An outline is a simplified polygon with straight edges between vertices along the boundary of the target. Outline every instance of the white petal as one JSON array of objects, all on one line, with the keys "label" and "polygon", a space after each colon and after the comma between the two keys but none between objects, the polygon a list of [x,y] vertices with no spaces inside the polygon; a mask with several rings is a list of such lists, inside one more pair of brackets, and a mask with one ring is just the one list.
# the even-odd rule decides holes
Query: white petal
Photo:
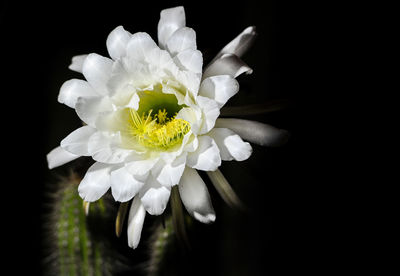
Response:
[{"label": "white petal", "polygon": [[[186,94],[187,96],[191,95],[195,98],[197,96],[201,80],[201,75],[199,74],[194,73],[190,71],[179,71],[175,77],[176,77],[177,81],[178,81],[191,92],[191,94],[187,93]],[[178,94],[178,103],[181,104],[182,98],[185,99],[181,95]],[[181,96],[180,99],[179,100],[179,96]]]},{"label": "white petal", "polygon": [[168,163],[161,159],[158,162],[153,168],[152,171],[153,176],[156,177],[157,181],[163,185],[169,187],[171,187],[178,184],[182,174],[185,168],[186,160],[186,153],[182,154],[172,162]]},{"label": "white petal", "polygon": [[121,26],[119,26],[113,30],[109,35],[106,41],[107,49],[112,59],[116,60],[121,57],[126,55],[126,47],[132,35]]},{"label": "white petal", "polygon": [[148,63],[147,67],[154,80],[158,82],[160,79],[171,78],[171,76],[177,76],[180,71],[179,68],[166,50],[162,50],[158,47],[151,50],[147,55],[146,60]]},{"label": "white petal", "polygon": [[254,121],[239,119],[235,119],[225,118],[223,119],[218,119],[216,123],[216,127],[224,128],[228,128],[232,130],[240,136],[241,138],[250,142],[264,146],[278,146],[286,142],[289,138],[289,134],[286,130],[278,129],[270,125]]},{"label": "white petal", "polygon": [[195,151],[198,147],[198,143],[199,144],[197,136],[192,134],[190,138],[187,142],[184,147],[184,151],[187,152],[191,152]]},{"label": "white petal", "polygon": [[124,57],[117,60],[113,63],[111,76],[107,83],[108,89],[113,98],[121,98],[119,97],[126,98],[128,94],[130,96],[135,90],[129,86],[130,79],[130,75],[127,70],[126,66],[126,62],[130,58]]},{"label": "white petal", "polygon": [[208,132],[214,127],[216,119],[217,119],[220,114],[218,103],[212,99],[206,97],[198,96],[197,98],[197,102],[200,107],[202,111],[203,120],[201,128],[199,132],[199,134],[203,134]]},{"label": "white petal", "polygon": [[185,70],[190,71],[197,74],[201,74],[202,72],[203,59],[202,54],[199,50],[188,49],[183,51],[182,51],[175,56],[174,59],[175,64],[177,64],[181,69]]},{"label": "white petal", "polygon": [[98,114],[95,125],[97,130],[111,132],[115,132],[122,131],[126,130],[128,117],[126,110],[120,108],[114,111],[103,112],[99,114]]},{"label": "white petal", "polygon": [[209,223],[215,221],[216,216],[212,205],[208,190],[204,182],[197,172],[193,169],[187,167],[184,172],[182,176],[181,180],[178,186],[181,199],[184,205],[187,210],[192,216],[198,220],[203,223]]},{"label": "white petal", "polygon": [[201,124],[201,120],[202,114],[200,108],[199,110],[195,110],[194,108],[187,107],[183,107],[178,113],[176,117],[178,119],[182,119],[190,123],[191,127],[191,131],[196,134],[198,134],[200,130]]},{"label": "white petal", "polygon": [[224,54],[208,66],[205,70],[203,75],[203,79],[213,76],[220,75],[229,75],[235,78],[243,73],[250,74],[252,73],[252,69],[246,64],[237,56],[233,54]]},{"label": "white petal", "polygon": [[126,149],[120,147],[121,139],[119,133],[111,133],[102,131],[98,131],[89,138],[88,145],[88,151],[92,156],[94,160],[99,162],[111,164],[115,164],[124,162],[126,158],[130,156],[133,153],[132,150]]},{"label": "white petal", "polygon": [[95,129],[89,126],[84,126],[77,129],[71,133],[65,138],[61,141],[61,147],[65,150],[73,154],[75,154],[81,156],[88,156],[90,155],[88,151],[88,143],[90,136],[94,134],[96,131]]},{"label": "white petal", "polygon": [[205,135],[203,136],[197,136],[199,145],[196,151],[188,154],[187,161],[187,165],[193,168],[206,171],[213,171],[217,169],[221,164],[221,160],[220,153],[218,147],[215,142],[211,137]]},{"label": "white petal", "polygon": [[257,35],[255,26],[251,26],[249,27],[248,27],[222,49],[217,55],[215,59],[223,55],[224,54],[234,54],[240,57],[251,47]]},{"label": "white petal", "polygon": [[151,37],[146,33],[142,32],[139,32],[132,35],[127,45],[127,56],[128,56],[138,61],[146,61],[150,55],[153,49],[159,48],[158,47]]},{"label": "white petal", "polygon": [[231,130],[226,128],[213,128],[208,135],[213,138],[217,145],[220,151],[221,159],[224,160],[232,160],[241,161],[245,160],[249,158],[252,152],[252,148],[250,144],[242,140],[239,135],[238,135]]},{"label": "white petal", "polygon": [[171,55],[172,56],[174,56],[183,51],[188,49],[195,50],[197,49],[196,40],[196,34],[194,30],[190,28],[186,27],[182,27],[174,32],[167,42],[167,48]]},{"label": "white petal", "polygon": [[84,54],[86,55],[78,55],[73,57],[72,60],[72,61],[68,68],[73,71],[75,71],[79,73],[82,73],[82,70],[83,64],[85,60],[88,55]]},{"label": "white petal", "polygon": [[239,91],[239,85],[237,81],[232,77],[228,75],[220,75],[218,76],[214,76],[204,79],[201,84],[199,91],[199,95],[210,98],[214,100],[218,103],[219,109],[234,95]]},{"label": "white petal", "polygon": [[124,107],[128,108],[132,108],[136,110],[138,110],[139,106],[140,99],[137,93],[136,93],[132,95],[127,103]]},{"label": "white petal", "polygon": [[96,162],[89,168],[81,182],[78,188],[79,195],[81,196],[84,201],[92,202],[97,200],[106,193],[109,188],[111,184],[110,179],[110,171],[113,167],[107,164]]},{"label": "white petal", "polygon": [[47,156],[48,168],[51,169],[63,165],[80,157],[79,155],[76,155],[64,150],[60,146],[55,148],[47,154]]},{"label": "white petal", "polygon": [[65,104],[70,107],[74,109],[78,98],[81,97],[90,97],[97,96],[97,94],[89,84],[89,83],[83,80],[76,79],[72,79],[65,82],[64,83],[61,88],[58,97],[58,102]]},{"label": "white petal", "polygon": [[108,95],[109,93],[106,85],[111,75],[113,61],[109,58],[103,57],[97,54],[89,54],[83,63],[83,67],[82,71],[84,76],[91,86],[95,89],[98,94],[103,95]]},{"label": "white petal", "polygon": [[144,207],[149,214],[154,215],[158,215],[162,214],[166,207],[170,196],[170,188],[166,187],[162,185],[150,174],[147,179],[145,184],[139,192],[139,196]]},{"label": "white petal", "polygon": [[146,212],[139,198],[135,197],[131,205],[129,213],[128,222],[127,232],[128,240],[128,244],[131,248],[135,249],[138,245],[140,241],[141,234],[146,213]]},{"label": "white petal", "polygon": [[156,158],[154,159],[147,159],[143,160],[133,161],[127,164],[126,168],[129,172],[130,173],[136,176],[140,175],[141,176],[142,176],[148,173],[153,167],[157,162],[159,160]]},{"label": "white petal", "polygon": [[125,167],[123,167],[118,169],[111,172],[111,189],[113,197],[116,201],[125,202],[131,199],[137,194],[144,184],[145,178],[143,179],[136,178],[131,174],[127,171]]},{"label": "white petal", "polygon": [[107,97],[98,96],[96,97],[79,97],[75,105],[75,109],[80,119],[90,126],[95,127],[96,121],[99,115],[103,112],[112,111],[113,107],[111,100]]},{"label": "white petal", "polygon": [[160,20],[158,24],[158,42],[161,48],[166,49],[166,44],[168,40],[173,33],[180,28],[184,27],[186,23],[185,16],[185,12],[183,6],[172,8],[162,10],[160,14]]}]

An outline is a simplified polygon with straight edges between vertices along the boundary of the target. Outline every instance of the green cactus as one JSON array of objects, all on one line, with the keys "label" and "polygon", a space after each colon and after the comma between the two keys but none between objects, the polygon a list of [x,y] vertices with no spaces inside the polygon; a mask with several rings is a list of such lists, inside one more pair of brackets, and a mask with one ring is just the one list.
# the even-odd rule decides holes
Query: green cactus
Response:
[{"label": "green cactus", "polygon": [[[116,275],[116,273],[123,272],[130,276],[141,261],[133,259],[134,253],[126,250],[132,250],[127,247],[126,236],[121,235],[129,203],[122,203],[118,212],[117,206],[110,194],[106,194],[103,198],[93,203],[84,203],[78,193],[78,186],[81,180],[77,173],[71,172],[69,177],[61,178],[56,185],[53,185],[54,191],[51,195],[50,214],[46,219],[47,225],[46,229],[47,237],[48,257],[45,261],[46,275],[91,276],[97,276]],[[180,251],[188,247],[188,241],[185,226],[190,226],[192,222],[190,217],[184,214],[177,189],[175,186],[172,190],[170,206],[172,215],[167,215],[162,224],[158,218],[154,218],[155,227],[149,240],[149,258],[147,262],[139,267],[146,268],[144,272],[149,276],[164,275],[173,275],[176,270],[173,259]],[[126,246],[124,254],[117,253],[118,242]]]},{"label": "green cactus", "polygon": [[48,224],[48,236],[49,256],[46,263],[47,275],[67,275],[71,276],[78,275],[84,276],[89,275],[112,275],[111,271],[112,265],[111,266],[110,252],[105,252],[105,249],[109,250],[104,239],[99,239],[99,233],[94,233],[89,225],[91,220],[94,219],[107,221],[106,204],[104,198],[94,203],[90,204],[89,209],[90,218],[86,216],[82,200],[78,194],[77,189],[80,179],[75,173],[71,173],[68,178],[62,178],[58,184],[57,188],[52,197],[52,201],[50,205],[51,211],[51,215]]}]

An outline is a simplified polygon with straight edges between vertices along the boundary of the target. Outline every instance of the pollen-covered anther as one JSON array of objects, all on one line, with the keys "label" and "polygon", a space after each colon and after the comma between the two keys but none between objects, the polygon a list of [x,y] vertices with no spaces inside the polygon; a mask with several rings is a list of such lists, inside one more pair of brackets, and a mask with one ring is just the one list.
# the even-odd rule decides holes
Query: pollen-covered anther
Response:
[{"label": "pollen-covered anther", "polygon": [[136,110],[130,108],[130,133],[139,143],[148,148],[164,150],[169,148],[182,142],[183,138],[190,130],[190,124],[186,121],[182,119],[178,119],[174,117],[168,118],[166,110],[159,110],[153,117],[152,114],[153,110],[149,110],[148,114],[144,113],[140,116]]}]

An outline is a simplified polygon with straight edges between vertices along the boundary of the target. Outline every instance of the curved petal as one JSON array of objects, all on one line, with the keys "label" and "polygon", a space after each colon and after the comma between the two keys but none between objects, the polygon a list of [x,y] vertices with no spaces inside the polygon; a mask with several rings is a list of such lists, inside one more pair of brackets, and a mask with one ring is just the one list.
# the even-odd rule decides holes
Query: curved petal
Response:
[{"label": "curved petal", "polygon": [[227,180],[219,169],[215,170],[217,171],[210,171],[206,172],[211,181],[219,194],[222,198],[230,207],[239,208],[243,210],[245,209],[245,207]]},{"label": "curved petal", "polygon": [[129,213],[128,222],[127,232],[128,240],[128,244],[131,248],[135,249],[138,245],[140,241],[141,233],[146,213],[146,212],[139,198],[135,197],[131,205]]},{"label": "curved petal", "polygon": [[110,171],[113,167],[107,164],[96,162],[89,168],[81,182],[78,188],[79,194],[84,201],[91,202],[95,201],[105,194],[110,187],[111,184],[110,179]]},{"label": "curved petal", "polygon": [[134,59],[138,61],[146,61],[150,55],[153,49],[159,48],[158,47],[152,38],[146,33],[142,32],[139,32],[132,35],[127,45],[127,56]]},{"label": "curved petal", "polygon": [[202,53],[198,50],[188,49],[185,50],[180,52],[174,57],[174,61],[181,69],[193,72],[193,73],[200,74],[202,73],[203,59]]},{"label": "curved petal", "polygon": [[196,50],[197,48],[196,39],[196,35],[195,31],[191,28],[187,27],[182,27],[174,32],[168,40],[167,43],[167,48],[171,55],[172,56],[174,56],[183,51],[189,49]]},{"label": "curved petal", "polygon": [[209,64],[205,70],[203,75],[203,79],[213,76],[220,75],[229,75],[235,78],[243,73],[250,74],[252,73],[252,69],[246,64],[237,56],[233,54],[225,54],[215,60],[214,62]]},{"label": "curved petal", "polygon": [[201,125],[200,122],[202,115],[200,110],[196,110],[193,108],[187,107],[185,107],[181,109],[176,116],[176,118],[185,120],[186,121],[190,123],[191,127],[191,131],[196,134],[198,134],[200,130]]},{"label": "curved petal", "polygon": [[191,152],[195,151],[198,147],[198,143],[199,144],[197,136],[192,134],[189,138],[187,142],[184,146],[183,150],[186,152]]},{"label": "curved petal", "polygon": [[129,156],[133,153],[132,150],[121,148],[119,146],[121,143],[121,139],[119,133],[111,133],[98,131],[89,138],[88,143],[88,151],[92,156],[92,158],[96,161],[104,163],[113,164],[122,163]]},{"label": "curved petal", "polygon": [[199,74],[194,73],[190,71],[179,71],[176,76],[175,76],[178,81],[182,84],[190,91],[192,96],[196,97],[198,93],[199,88],[201,81],[201,75]]},{"label": "curved petal", "polygon": [[167,187],[171,187],[178,184],[182,174],[185,168],[186,160],[186,153],[183,153],[172,162],[168,163],[161,159],[157,163],[152,170],[152,174],[157,180],[160,184]]},{"label": "curved petal", "polygon": [[55,148],[47,154],[48,169],[52,169],[65,164],[76,159],[81,156],[73,154],[63,149],[60,146]]},{"label": "curved petal", "polygon": [[255,26],[252,26],[248,27],[243,31],[234,39],[223,48],[217,55],[213,60],[213,61],[224,54],[234,54],[240,57],[252,46],[257,35]]},{"label": "curved petal", "polygon": [[188,154],[187,159],[187,165],[193,168],[206,171],[213,171],[217,169],[221,164],[221,160],[220,153],[218,147],[215,142],[211,137],[203,135],[205,136],[198,136],[199,145],[196,151]]},{"label": "curved petal", "polygon": [[75,107],[76,112],[80,119],[90,126],[95,127],[98,116],[103,112],[112,111],[113,107],[112,103],[109,97],[96,96],[94,97],[82,97],[78,98]]},{"label": "curved petal", "polygon": [[103,95],[108,95],[109,93],[107,87],[107,82],[111,75],[113,61],[110,59],[93,53],[88,55],[83,64],[82,71],[84,76],[89,83],[95,90],[98,94]]},{"label": "curved petal", "polygon": [[254,121],[239,119],[224,118],[216,120],[216,127],[224,128],[228,128],[232,130],[240,136],[241,138],[250,142],[264,146],[279,146],[287,142],[289,135],[288,131],[276,128],[270,125]]},{"label": "curved petal", "polygon": [[156,78],[162,78],[167,77],[168,79],[171,75],[175,76],[179,73],[179,68],[166,50],[161,50],[159,47],[152,49],[149,53],[146,59],[150,66],[149,67],[150,73],[156,76]]},{"label": "curved petal", "polygon": [[93,90],[93,89],[87,81],[76,79],[72,79],[65,82],[64,83],[61,87],[58,97],[58,102],[62,103],[72,108],[75,108],[75,105],[79,97],[91,97],[99,95]]},{"label": "curved petal", "polygon": [[170,196],[170,188],[166,187],[162,185],[150,174],[147,179],[145,184],[139,192],[139,196],[144,207],[149,214],[154,215],[158,215],[162,214],[166,207]]},{"label": "curved petal", "polygon": [[68,68],[73,71],[75,71],[79,73],[82,73],[82,70],[83,64],[85,60],[88,55],[84,54],[86,55],[78,55],[73,57],[72,60],[72,61]]},{"label": "curved petal", "polygon": [[157,163],[158,159],[146,159],[144,160],[132,161],[126,165],[126,168],[130,174],[137,176],[142,176],[148,173],[153,167],[156,163]]},{"label": "curved petal", "polygon": [[226,128],[213,128],[208,135],[213,138],[217,145],[220,151],[221,159],[224,160],[231,160],[242,161],[248,159],[252,153],[252,148],[250,144],[242,140],[239,135],[238,135],[231,130]]},{"label": "curved petal", "polygon": [[73,154],[75,154],[81,156],[89,156],[90,154],[88,151],[88,143],[90,136],[94,134],[96,131],[95,129],[89,126],[84,126],[77,129],[68,135],[67,137],[62,140],[60,144],[63,149]]},{"label": "curved petal", "polygon": [[181,180],[178,186],[181,199],[184,205],[187,210],[192,216],[198,220],[203,223],[209,223],[214,222],[216,217],[211,201],[208,190],[204,182],[197,172],[194,169],[187,167],[184,172],[182,176]]},{"label": "curved petal", "polygon": [[96,129],[100,131],[115,132],[122,131],[122,132],[126,131],[127,125],[128,116],[126,110],[124,109],[118,108],[118,109],[114,111],[102,112],[102,113],[98,115],[95,125],[96,125]]},{"label": "curved petal", "polygon": [[116,60],[121,57],[126,55],[126,47],[132,35],[121,26],[118,26],[111,32],[107,38],[106,43],[109,54],[112,59]]},{"label": "curved petal", "polygon": [[214,76],[204,79],[201,84],[199,91],[199,95],[215,100],[218,104],[219,108],[220,108],[234,95],[239,91],[239,83],[232,77],[228,75],[220,75],[218,76]]},{"label": "curved petal", "polygon": [[206,97],[198,96],[197,98],[197,102],[200,107],[202,111],[202,114],[203,120],[201,128],[199,132],[199,134],[203,134],[208,132],[214,127],[216,119],[217,119],[220,113],[218,103],[212,99]]},{"label": "curved petal", "polygon": [[111,172],[111,189],[113,197],[117,201],[124,202],[128,201],[134,197],[139,191],[143,186],[146,178],[141,178],[135,177],[126,170],[126,166],[118,169]]},{"label": "curved petal", "polygon": [[160,19],[158,25],[158,42],[160,47],[164,49],[166,48],[166,44],[171,35],[177,30],[185,26],[186,22],[185,17],[185,12],[183,6],[172,8],[162,10],[160,14]]}]

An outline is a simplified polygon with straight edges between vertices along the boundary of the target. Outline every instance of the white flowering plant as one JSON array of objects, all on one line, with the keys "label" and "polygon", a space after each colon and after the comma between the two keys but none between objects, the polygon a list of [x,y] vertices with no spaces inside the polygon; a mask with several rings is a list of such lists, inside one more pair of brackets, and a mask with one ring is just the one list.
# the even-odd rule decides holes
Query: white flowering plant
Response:
[{"label": "white flowering plant", "polygon": [[61,141],[60,146],[51,151],[47,156],[49,168],[60,166],[81,156],[91,157],[95,162],[87,171],[79,185],[78,191],[86,205],[101,198],[110,189],[114,200],[122,203],[132,201],[128,218],[128,245],[134,249],[138,246],[146,213],[153,215],[161,215],[169,202],[172,188],[176,186],[181,200],[189,214],[199,221],[205,223],[212,223],[216,218],[207,187],[197,170],[205,171],[218,190],[224,190],[227,201],[238,201],[226,180],[219,170],[222,161],[244,161],[252,155],[251,143],[267,146],[286,136],[286,132],[262,123],[248,120],[219,117],[221,108],[239,91],[239,84],[236,78],[243,73],[250,74],[253,70],[241,60],[241,56],[248,50],[256,36],[255,27],[248,27],[221,50],[207,66],[203,66],[203,55],[197,48],[195,31],[186,26],[185,12],[183,6],[161,10],[158,26],[158,44],[147,33],[139,32],[132,34],[119,25],[107,36],[106,45],[110,57],[104,57],[94,53],[74,57],[69,68],[83,74],[85,80],[72,79],[65,82],[60,89],[58,101],[74,109],[84,125],[74,131]]}]

